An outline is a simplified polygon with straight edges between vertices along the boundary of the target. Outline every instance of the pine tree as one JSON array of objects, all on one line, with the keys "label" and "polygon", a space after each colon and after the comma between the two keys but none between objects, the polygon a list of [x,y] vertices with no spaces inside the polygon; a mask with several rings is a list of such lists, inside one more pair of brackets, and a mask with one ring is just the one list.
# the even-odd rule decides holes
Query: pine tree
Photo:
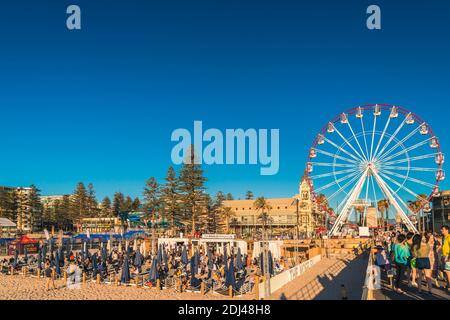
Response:
[{"label": "pine tree", "polygon": [[158,183],[154,177],[152,177],[147,180],[143,195],[145,200],[144,205],[146,213],[146,219],[151,218],[152,226],[152,254],[156,254],[156,220],[161,211],[162,206],[161,195],[161,189]]},{"label": "pine tree", "polygon": [[90,217],[94,217],[98,216],[99,211],[98,208],[98,204],[95,193],[94,187],[92,183],[89,183],[87,193],[87,204],[88,216]]},{"label": "pine tree", "polygon": [[89,202],[87,190],[82,182],[79,182],[74,192],[72,199],[73,199],[72,208],[72,216],[75,221],[77,221],[87,216],[87,215],[89,211]]},{"label": "pine tree", "polygon": [[182,166],[179,179],[180,183],[179,189],[181,194],[183,208],[186,215],[185,218],[185,223],[189,218],[191,222],[191,232],[193,236],[196,231],[196,224],[198,221],[198,216],[202,211],[205,202],[204,185],[206,179],[203,175],[203,171],[200,165],[196,163],[194,148],[191,145],[190,152],[190,157]]},{"label": "pine tree", "polygon": [[147,216],[149,218],[152,220],[152,225],[156,220],[157,216],[160,212],[161,207],[162,203],[161,198],[161,189],[158,183],[154,177],[152,177],[147,180],[143,195],[144,195],[144,206],[146,210]]},{"label": "pine tree", "polygon": [[222,191],[218,191],[215,198],[216,198],[216,207],[218,207],[222,206],[222,202],[226,200],[226,197]]},{"label": "pine tree", "polygon": [[124,202],[125,204],[124,196],[121,192],[117,192],[114,194],[113,203],[113,213],[115,217],[118,217],[121,211],[124,211]]},{"label": "pine tree", "polygon": [[140,209],[141,205],[141,203],[138,197],[136,197],[133,201],[131,207],[132,210],[134,211],[138,211]]},{"label": "pine tree", "polygon": [[32,231],[37,230],[42,230],[42,214],[43,208],[42,204],[40,200],[40,190],[35,187],[37,186],[31,185],[30,188],[31,189],[28,195],[29,207],[30,213],[29,211],[30,217],[30,223]]},{"label": "pine tree", "polygon": [[123,211],[132,211],[133,201],[131,197],[129,196],[127,196],[125,200],[124,206],[125,210]]},{"label": "pine tree", "polygon": [[72,208],[72,204],[70,195],[64,195],[59,207],[59,213],[63,218],[64,223],[64,227],[62,227],[66,230],[72,230],[75,221],[71,215],[71,212],[73,212]]},{"label": "pine tree", "polygon": [[217,233],[217,225],[216,206],[216,202],[208,195],[206,195],[205,200],[205,209],[206,215],[205,219],[206,223],[204,227],[204,231],[208,233]]},{"label": "pine tree", "polygon": [[245,199],[248,200],[253,200],[254,198],[253,192],[251,191],[247,191],[246,194]]},{"label": "pine tree", "polygon": [[172,235],[174,235],[177,233],[177,229],[180,224],[181,219],[180,210],[180,206],[179,199],[180,201],[180,196],[178,192],[179,188],[179,182],[176,176],[176,173],[173,167],[169,167],[166,178],[165,177],[166,182],[161,191],[161,197],[163,201],[165,217],[169,223]]},{"label": "pine tree", "polygon": [[234,200],[234,198],[232,194],[231,193],[227,193],[226,198],[226,200]]},{"label": "pine tree", "polygon": [[100,213],[101,217],[111,217],[112,215],[111,201],[109,197],[105,196],[101,203],[101,209]]}]

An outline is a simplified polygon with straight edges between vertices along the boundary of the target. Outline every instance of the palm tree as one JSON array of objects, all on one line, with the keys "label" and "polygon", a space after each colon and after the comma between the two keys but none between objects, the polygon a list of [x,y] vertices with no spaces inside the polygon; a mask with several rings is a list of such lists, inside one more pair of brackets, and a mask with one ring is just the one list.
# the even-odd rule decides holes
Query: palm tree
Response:
[{"label": "palm tree", "polygon": [[357,223],[358,224],[361,226],[363,226],[363,214],[365,210],[365,206],[361,204],[356,204],[354,208],[356,213]]},{"label": "palm tree", "polygon": [[222,213],[224,220],[225,218],[226,226],[226,233],[229,233],[230,225],[230,219],[233,215],[234,217],[234,211],[229,207],[225,207],[222,209]]},{"label": "palm tree", "polygon": [[267,225],[270,221],[271,219],[268,213],[272,208],[264,197],[258,197],[254,202],[253,206],[257,211],[261,211],[261,214],[259,215],[257,219],[261,221],[263,225],[263,230],[264,232]]}]

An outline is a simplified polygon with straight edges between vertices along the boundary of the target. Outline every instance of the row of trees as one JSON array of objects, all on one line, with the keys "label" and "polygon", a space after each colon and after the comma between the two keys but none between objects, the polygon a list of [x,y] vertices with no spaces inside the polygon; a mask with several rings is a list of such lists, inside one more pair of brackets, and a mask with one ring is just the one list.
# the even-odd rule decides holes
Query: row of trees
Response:
[{"label": "row of trees", "polygon": [[[232,193],[225,194],[220,191],[213,197],[206,192],[204,173],[200,165],[194,163],[194,155],[191,155],[191,161],[181,167],[178,174],[173,167],[169,168],[164,182],[160,183],[153,176],[147,180],[143,191],[143,202],[138,198],[132,198],[116,191],[112,199],[105,197],[99,204],[92,182],[85,186],[82,182],[78,183],[73,193],[56,199],[52,199],[50,204],[40,202],[39,190],[33,186],[32,202],[27,204],[29,211],[28,215],[33,217],[34,223],[33,229],[39,229],[55,227],[57,229],[70,230],[76,222],[83,218],[98,217],[120,217],[122,212],[137,211],[143,211],[145,220],[155,224],[164,221],[172,235],[182,231],[186,233],[205,232],[212,233],[229,231],[229,225],[230,219],[234,214],[230,208],[223,208],[221,203],[225,200],[233,200]],[[11,192],[0,189],[0,216],[8,218],[16,223],[19,219],[21,207],[17,192]],[[253,192],[248,191],[245,197],[248,201],[254,198]]]}]

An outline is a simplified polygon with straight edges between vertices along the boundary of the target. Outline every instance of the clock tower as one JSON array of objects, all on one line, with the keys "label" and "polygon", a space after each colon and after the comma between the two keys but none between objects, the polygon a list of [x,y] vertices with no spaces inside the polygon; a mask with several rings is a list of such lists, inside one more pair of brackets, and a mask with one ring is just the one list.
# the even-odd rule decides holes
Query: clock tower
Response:
[{"label": "clock tower", "polygon": [[315,227],[313,216],[314,203],[312,200],[311,192],[311,188],[305,174],[301,179],[299,187],[299,193],[296,197],[298,201],[299,223],[299,229],[300,233],[304,234],[305,236],[310,237],[314,231]]}]

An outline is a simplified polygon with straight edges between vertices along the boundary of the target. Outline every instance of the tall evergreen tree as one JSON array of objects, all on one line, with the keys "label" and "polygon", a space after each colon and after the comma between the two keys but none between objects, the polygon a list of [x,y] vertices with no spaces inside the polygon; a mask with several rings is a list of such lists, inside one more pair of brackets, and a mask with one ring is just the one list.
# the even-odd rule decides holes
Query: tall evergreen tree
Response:
[{"label": "tall evergreen tree", "polygon": [[140,199],[137,196],[133,201],[131,207],[132,210],[137,211],[140,209],[141,205]]},{"label": "tall evergreen tree", "polygon": [[113,212],[111,206],[111,201],[109,197],[107,196],[102,200],[101,204],[101,208],[100,215],[103,217],[111,217]]},{"label": "tall evergreen tree", "polygon": [[90,183],[88,184],[87,195],[87,206],[88,216],[90,217],[94,217],[98,216],[99,211],[98,208],[98,203],[97,201],[95,192],[94,187],[92,183]]},{"label": "tall evergreen tree", "polygon": [[156,254],[156,222],[159,214],[160,214],[162,206],[161,194],[161,190],[160,186],[154,177],[152,177],[147,180],[143,195],[145,200],[144,205],[146,213],[146,219],[151,218],[152,228],[152,254]]},{"label": "tall evergreen tree", "polygon": [[72,230],[73,229],[73,225],[75,221],[73,216],[70,214],[73,212],[72,207],[71,195],[64,195],[59,207],[60,214],[64,217],[65,224],[65,228],[64,229],[68,230]]},{"label": "tall evergreen tree", "polygon": [[73,202],[72,204],[73,218],[75,220],[79,220],[82,218],[87,216],[89,211],[89,202],[87,190],[82,182],[79,182],[77,185],[72,198]]},{"label": "tall evergreen tree", "polygon": [[113,203],[113,213],[115,217],[118,217],[121,211],[124,211],[124,205],[125,203],[124,196],[121,192],[117,192],[114,194]]},{"label": "tall evergreen tree", "polygon": [[192,236],[196,231],[196,224],[198,221],[198,217],[205,205],[205,189],[204,184],[206,179],[203,175],[203,171],[200,165],[197,163],[194,149],[191,145],[189,158],[185,162],[181,168],[179,180],[180,181],[180,185],[179,189],[182,197],[182,202],[186,220],[191,220],[191,230]]},{"label": "tall evergreen tree", "polygon": [[248,200],[253,200],[254,198],[253,192],[251,191],[247,191],[246,194],[245,199]]},{"label": "tall evergreen tree", "polygon": [[30,187],[31,189],[28,195],[29,202],[30,218],[30,223],[32,231],[37,230],[42,230],[42,214],[43,208],[42,204],[40,200],[40,190],[35,187],[37,186],[31,185]]},{"label": "tall evergreen tree", "polygon": [[226,200],[234,200],[234,198],[232,194],[231,193],[227,193],[226,198]]},{"label": "tall evergreen tree", "polygon": [[180,214],[180,202],[179,204],[180,196],[178,191],[179,189],[179,182],[176,176],[176,173],[173,167],[169,167],[166,178],[165,177],[166,182],[161,191],[161,197],[163,201],[165,217],[169,223],[172,235],[175,235],[181,222],[182,218]]},{"label": "tall evergreen tree", "polygon": [[132,211],[133,201],[131,197],[129,196],[127,196],[125,200],[124,207],[125,207],[125,211]]},{"label": "tall evergreen tree", "polygon": [[147,215],[152,221],[153,224],[156,220],[157,216],[160,212],[161,207],[162,203],[161,196],[161,190],[160,186],[154,177],[152,177],[147,180],[143,195],[145,200],[144,205]]}]

